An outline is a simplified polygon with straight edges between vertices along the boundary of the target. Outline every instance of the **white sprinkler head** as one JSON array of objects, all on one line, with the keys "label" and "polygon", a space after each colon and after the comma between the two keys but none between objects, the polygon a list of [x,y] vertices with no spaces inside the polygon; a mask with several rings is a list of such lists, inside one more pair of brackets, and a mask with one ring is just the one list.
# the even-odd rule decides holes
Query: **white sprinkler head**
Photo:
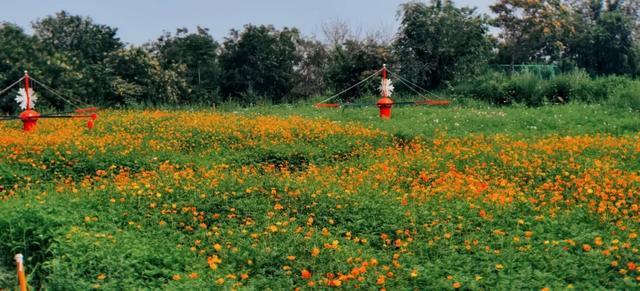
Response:
[{"label": "white sprinkler head", "polygon": [[[18,104],[19,107],[23,110],[25,110],[27,106],[26,90],[24,88],[20,88],[16,97],[15,100]],[[29,106],[30,108],[34,108],[34,106],[37,100],[37,96],[33,90],[33,89],[29,88],[30,103]]]},{"label": "white sprinkler head", "polygon": [[394,89],[394,87],[391,80],[389,79],[383,79],[379,88],[380,91],[382,95],[389,97],[390,97]]}]

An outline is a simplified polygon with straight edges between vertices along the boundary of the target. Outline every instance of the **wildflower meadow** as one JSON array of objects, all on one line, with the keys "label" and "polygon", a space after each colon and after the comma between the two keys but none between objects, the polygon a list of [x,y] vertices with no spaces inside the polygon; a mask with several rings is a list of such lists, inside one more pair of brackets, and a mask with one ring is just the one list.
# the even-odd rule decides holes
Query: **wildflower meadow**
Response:
[{"label": "wildflower meadow", "polygon": [[[0,289],[15,288],[14,253],[23,252],[28,282],[31,288],[50,290],[109,290],[324,289],[328,288],[406,290],[453,289],[640,289],[639,223],[640,219],[640,136],[635,112],[603,113],[605,108],[568,105],[541,109],[399,108],[391,121],[374,120],[375,110],[330,111],[278,109],[231,112],[193,111],[103,111],[92,131],[68,120],[41,120],[36,132],[24,134],[15,123],[0,123]],[[611,124],[601,124],[607,113],[618,117]],[[538,116],[539,120],[525,120],[527,115]]]}]

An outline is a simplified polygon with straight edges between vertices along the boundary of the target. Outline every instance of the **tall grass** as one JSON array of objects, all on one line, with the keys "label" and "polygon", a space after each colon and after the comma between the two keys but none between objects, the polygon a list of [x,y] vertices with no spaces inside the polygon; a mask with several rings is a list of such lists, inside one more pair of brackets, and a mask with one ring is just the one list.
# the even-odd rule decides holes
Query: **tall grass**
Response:
[{"label": "tall grass", "polygon": [[541,106],[547,104],[561,104],[574,102],[607,104],[636,110],[640,110],[640,100],[633,92],[640,87],[640,82],[627,77],[611,76],[591,78],[585,71],[578,70],[548,78],[545,78],[534,74],[528,73],[509,74],[492,72],[463,81],[449,89],[449,93],[459,98],[480,100],[495,105],[504,105],[523,104],[527,106]]}]

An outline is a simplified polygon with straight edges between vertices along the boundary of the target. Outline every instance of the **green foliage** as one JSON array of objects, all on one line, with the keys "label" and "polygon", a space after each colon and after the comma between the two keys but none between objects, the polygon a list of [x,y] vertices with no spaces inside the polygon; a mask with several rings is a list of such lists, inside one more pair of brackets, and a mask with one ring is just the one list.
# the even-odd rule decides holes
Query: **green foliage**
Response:
[{"label": "green foliage", "polygon": [[499,50],[496,62],[504,64],[546,63],[560,61],[565,53],[570,34],[575,29],[571,11],[564,1],[558,0],[525,1],[517,0],[499,0],[491,6],[491,11],[497,15],[493,22],[496,27],[501,28]]},{"label": "green foliage", "polygon": [[77,15],[71,15],[65,11],[61,11],[52,16],[48,16],[36,22],[33,26],[35,35],[42,43],[45,49],[51,52],[65,51],[79,60],[93,64],[100,63],[108,53],[115,51],[123,47],[123,43],[116,36],[117,29],[105,25],[95,24],[91,18],[83,18]]},{"label": "green foliage", "polygon": [[638,57],[634,45],[632,20],[620,11],[608,11],[598,10],[593,13],[595,19],[587,18],[583,18],[576,37],[571,46],[573,52],[578,65],[593,74],[605,75],[610,74],[633,74],[637,73],[637,67]]},{"label": "green foliage", "polygon": [[515,103],[524,104],[528,106],[540,106],[544,101],[544,97],[542,93],[542,80],[533,74],[524,73],[526,74],[517,74],[510,78],[506,84],[505,91],[507,97],[511,103]]},{"label": "green foliage", "polygon": [[[224,73],[221,84],[221,93],[226,101],[231,97],[249,93],[267,98],[277,103],[286,101],[289,93],[294,86],[295,74],[294,67],[300,62],[296,52],[296,46],[299,36],[297,29],[284,28],[283,30],[277,30],[272,26],[263,26],[245,25],[243,32],[232,30],[230,36],[225,39],[223,52],[220,56],[220,64]],[[240,100],[243,102],[250,103],[255,100]]]},{"label": "green foliage", "polygon": [[429,5],[418,2],[409,2],[401,7],[401,25],[395,45],[401,75],[426,89],[438,87],[447,82],[471,75],[481,69],[488,59],[491,48],[491,43],[487,34],[488,30],[487,19],[476,14],[475,9],[455,7],[452,1],[433,0]]},{"label": "green foliage", "polygon": [[186,93],[187,98],[181,98],[181,102],[196,104],[202,103],[206,104],[210,104],[217,101],[219,89],[220,77],[220,67],[218,63],[218,55],[219,45],[208,32],[209,29],[198,27],[196,33],[189,33],[186,28],[178,30],[174,37],[168,32],[151,45],[151,52],[158,58],[163,70],[176,71],[177,67],[184,66],[184,76],[189,86],[190,92]]},{"label": "green foliage", "polygon": [[[110,99],[112,93],[111,86],[112,75],[105,62],[109,55],[123,48],[124,44],[116,37],[116,28],[94,23],[92,19],[70,14],[65,11],[61,11],[53,16],[48,16],[33,23],[34,34],[43,47],[43,53],[42,58],[47,60],[48,67],[40,68],[43,72],[34,76],[54,88],[59,88],[63,94],[77,98],[86,103],[103,104],[108,102],[102,102]],[[68,105],[59,101],[55,106],[61,109]]]},{"label": "green foliage", "polygon": [[[328,86],[332,92],[336,93],[352,86],[371,75],[380,69],[382,65],[390,61],[390,48],[372,39],[361,40],[352,39],[348,39],[341,43],[336,44],[330,54],[325,78]],[[345,98],[352,100],[356,97],[360,97],[367,94],[376,93],[379,82],[370,81],[345,93]],[[377,78],[373,80],[381,80]]]},{"label": "green foliage", "polygon": [[626,86],[621,86],[615,89],[611,95],[609,102],[612,106],[623,109],[630,109],[637,112],[640,111],[640,82],[633,82]]},{"label": "green foliage", "polygon": [[327,65],[328,51],[322,43],[314,40],[301,39],[298,41],[296,53],[299,57],[300,61],[295,70],[295,85],[290,94],[294,97],[308,97],[316,95],[320,95],[324,93],[326,88],[325,79],[325,72]]},{"label": "green foliage", "polygon": [[24,256],[26,266],[27,264],[35,271],[30,278],[30,283],[37,286],[44,281],[48,272],[44,270],[44,265],[52,258],[51,249],[52,245],[56,236],[60,235],[58,232],[64,220],[62,215],[51,213],[44,209],[22,208],[24,207],[8,208],[10,204],[0,209],[0,227],[4,230],[0,234],[0,253],[4,254],[0,260],[0,266],[11,269],[15,266],[13,255],[21,252]]},{"label": "green foliage", "polygon": [[577,70],[568,73],[560,74],[548,79],[531,73],[522,73],[510,74],[491,72],[468,79],[458,83],[449,90],[453,95],[481,100],[496,105],[523,104],[529,106],[540,106],[547,103],[562,104],[571,102],[594,103],[606,103],[612,94],[632,83],[639,83],[627,77],[614,76],[591,78],[585,71]]},{"label": "green foliage", "polygon": [[505,105],[510,104],[511,100],[506,96],[505,75],[497,72],[487,72],[489,73],[479,75],[465,80],[465,81],[457,83],[450,91],[455,95],[479,100],[496,105]]},{"label": "green foliage", "polygon": [[114,98],[106,100],[108,105],[126,105],[130,106],[138,104],[143,105],[151,105],[189,103],[195,102],[185,98],[188,85],[183,77],[186,70],[184,66],[176,65],[166,65],[167,68],[163,68],[156,58],[154,58],[144,50],[138,47],[130,47],[130,48],[117,51],[109,55],[105,62],[113,73],[110,79],[113,92],[109,97]]},{"label": "green foliage", "polygon": [[[606,94],[599,94],[598,89],[596,84],[586,72],[582,71],[572,71],[574,72],[559,75],[551,79],[544,85],[543,94],[546,98],[547,101],[554,103],[565,103],[575,101],[594,103],[607,97]],[[607,88],[601,88],[605,90]]]}]

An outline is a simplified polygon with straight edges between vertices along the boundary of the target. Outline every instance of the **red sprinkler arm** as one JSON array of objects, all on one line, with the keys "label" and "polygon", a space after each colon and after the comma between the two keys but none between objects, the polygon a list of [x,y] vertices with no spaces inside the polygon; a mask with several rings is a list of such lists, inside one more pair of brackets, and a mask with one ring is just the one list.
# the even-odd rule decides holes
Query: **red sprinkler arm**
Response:
[{"label": "red sprinkler arm", "polygon": [[89,118],[93,120],[97,119],[97,114],[95,113],[91,114],[83,115],[43,115],[38,117],[38,118],[43,119],[50,118],[48,119],[63,118],[72,118],[70,119],[77,118]]}]

